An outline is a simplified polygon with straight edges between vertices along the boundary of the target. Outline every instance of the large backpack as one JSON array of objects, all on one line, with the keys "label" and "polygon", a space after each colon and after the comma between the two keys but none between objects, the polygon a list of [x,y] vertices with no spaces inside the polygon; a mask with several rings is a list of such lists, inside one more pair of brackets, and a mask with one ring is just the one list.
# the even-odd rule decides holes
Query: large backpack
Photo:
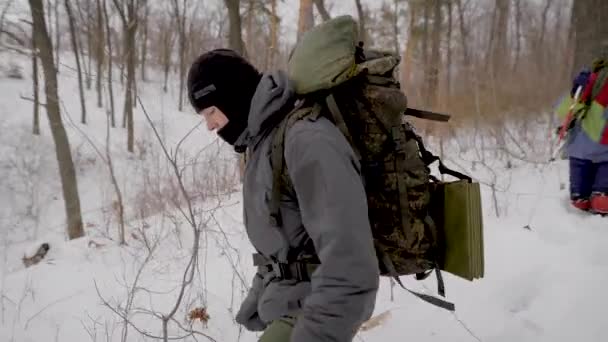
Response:
[{"label": "large backpack", "polygon": [[[279,203],[281,192],[293,190],[283,159],[285,132],[297,121],[310,116],[325,115],[338,126],[351,145],[361,163],[368,203],[368,212],[376,251],[382,276],[392,277],[405,289],[398,276],[415,275],[417,279],[425,279],[434,269],[437,276],[440,295],[445,296],[443,281],[438,264],[441,260],[442,240],[431,212],[431,194],[439,182],[431,173],[429,165],[439,159],[424,148],[422,139],[404,119],[404,113],[408,112],[406,95],[401,91],[396,75],[399,57],[389,53],[364,49],[358,40],[356,23],[351,16],[341,16],[322,23],[304,34],[289,57],[288,74],[300,99],[300,104],[282,120],[274,134],[271,155],[273,170],[273,190],[270,203],[271,214],[280,225]],[[416,296],[437,306],[453,311],[455,305],[435,297],[410,291]],[[470,180],[468,176],[449,170],[439,161],[439,170],[461,179]],[[446,121],[444,116],[415,111],[412,115]],[[341,91],[351,96],[336,96]]]}]

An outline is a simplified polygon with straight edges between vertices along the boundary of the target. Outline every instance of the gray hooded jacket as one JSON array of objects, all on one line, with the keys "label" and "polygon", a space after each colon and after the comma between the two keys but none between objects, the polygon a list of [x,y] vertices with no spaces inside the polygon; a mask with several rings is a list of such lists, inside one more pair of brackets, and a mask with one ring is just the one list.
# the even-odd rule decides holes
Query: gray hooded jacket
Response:
[{"label": "gray hooded jacket", "polygon": [[293,107],[294,93],[284,72],[263,75],[252,101],[247,131],[239,141],[245,140],[250,152],[245,172],[243,192],[245,226],[251,243],[265,258],[274,257],[285,263],[288,250],[300,248],[311,241],[321,264],[312,274],[310,282],[299,282],[295,280],[278,280],[272,273],[258,271],[253,281],[251,289],[237,314],[237,321],[250,330],[262,330],[272,321],[286,315],[298,318],[290,339],[294,342],[343,342],[352,341],[360,325],[371,317],[379,284],[379,271],[367,212],[367,204],[359,162],[345,138],[336,126],[325,118],[300,120],[287,131],[285,141],[285,163],[296,195],[282,194],[280,209],[283,223],[281,232],[270,223],[269,203],[271,198],[272,176],[270,157],[271,134],[266,134],[266,127]]}]

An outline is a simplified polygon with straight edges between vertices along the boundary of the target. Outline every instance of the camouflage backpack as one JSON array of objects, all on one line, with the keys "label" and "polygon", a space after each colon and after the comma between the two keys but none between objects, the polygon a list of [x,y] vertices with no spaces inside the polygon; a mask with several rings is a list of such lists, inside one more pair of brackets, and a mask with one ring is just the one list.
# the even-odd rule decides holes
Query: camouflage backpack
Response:
[{"label": "camouflage backpack", "polygon": [[[272,216],[278,220],[280,193],[291,186],[284,164],[283,155],[285,131],[297,121],[310,116],[325,115],[337,125],[345,136],[361,162],[368,202],[368,212],[382,276],[391,276],[404,288],[398,276],[416,275],[417,279],[425,279],[434,269],[438,278],[439,294],[445,296],[443,281],[438,267],[440,240],[436,226],[429,212],[433,179],[428,165],[439,159],[425,149],[421,139],[414,131],[411,125],[403,121],[407,106],[407,99],[394,75],[400,58],[392,54],[375,51],[364,51],[357,39],[357,23],[349,16],[341,16],[322,23],[306,33],[293,51],[289,61],[288,74],[301,101],[300,105],[283,119],[274,133],[271,155],[273,168],[273,191],[270,203]],[[454,310],[454,305],[438,298],[407,290],[424,300],[447,310]],[[445,121],[447,116],[415,110],[412,115]],[[447,169],[440,161],[439,170],[463,179],[468,177]]]}]

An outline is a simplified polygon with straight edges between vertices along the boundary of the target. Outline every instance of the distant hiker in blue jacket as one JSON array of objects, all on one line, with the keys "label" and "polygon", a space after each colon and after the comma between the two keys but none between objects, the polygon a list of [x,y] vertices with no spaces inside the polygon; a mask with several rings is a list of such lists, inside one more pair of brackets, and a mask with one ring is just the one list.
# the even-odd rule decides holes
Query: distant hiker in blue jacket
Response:
[{"label": "distant hiker in blue jacket", "polygon": [[[565,97],[557,110],[557,115],[562,122],[560,132],[566,133],[566,152],[569,158],[570,166],[570,192],[571,202],[574,207],[582,210],[602,214],[608,214],[608,45],[600,49],[590,71],[584,70],[575,78],[570,95]],[[570,107],[575,99],[576,90],[581,86],[580,97],[571,111]]]}]

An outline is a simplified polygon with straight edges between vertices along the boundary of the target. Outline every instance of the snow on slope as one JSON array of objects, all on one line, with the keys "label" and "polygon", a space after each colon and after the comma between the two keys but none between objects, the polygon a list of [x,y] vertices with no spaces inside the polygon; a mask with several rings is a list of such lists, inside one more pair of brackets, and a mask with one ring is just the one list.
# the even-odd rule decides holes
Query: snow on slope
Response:
[{"label": "snow on slope", "polygon": [[[60,75],[61,95],[74,126],[64,117],[76,161],[86,237],[71,241],[64,239],[64,214],[53,146],[44,111],[41,112],[41,137],[31,137],[31,103],[18,98],[32,94],[28,72],[24,80],[0,78],[0,341],[121,341],[125,323],[108,305],[121,314],[128,305],[129,326],[126,341],[148,341],[139,331],[160,337],[162,330],[161,318],[150,313],[165,314],[173,309],[192,246],[192,230],[179,211],[170,202],[179,196],[170,170],[139,106],[135,114],[137,147],[133,156],[126,153],[126,134],[123,128],[112,129],[112,154],[127,207],[127,246],[117,245],[117,221],[111,210],[114,196],[105,164],[74,125],[78,126],[103,151],[105,147],[106,120],[102,110],[95,107],[95,90],[88,91],[88,125],[78,124],[79,105],[74,73],[64,67]],[[479,163],[479,149],[472,151],[475,141],[466,141],[467,133],[458,140],[465,152],[452,154],[445,161],[472,174],[483,182],[486,259],[486,278],[473,284],[445,273],[447,297],[457,305],[456,316],[436,308],[395,287],[392,298],[389,282],[383,279],[374,315],[388,313],[379,325],[358,335],[364,341],[414,340],[421,341],[604,341],[607,319],[603,309],[608,297],[601,289],[608,280],[608,220],[578,213],[567,208],[567,192],[559,186],[567,181],[567,166],[563,160],[547,165],[514,161],[510,169],[489,143],[483,151],[486,168]],[[192,328],[219,341],[255,341],[257,335],[240,329],[232,320],[254,272],[250,257],[252,250],[242,229],[240,193],[236,174],[220,177],[235,164],[230,150],[199,126],[183,143],[183,155],[178,162],[185,167],[186,183],[194,198],[198,221],[203,226],[198,270],[174,317],[182,327],[189,327],[188,312],[195,307],[206,307],[210,316],[207,326],[195,321]],[[175,111],[175,93],[163,94],[158,84],[151,82],[143,86],[142,101],[171,149],[201,120],[187,112]],[[32,252],[43,241],[52,246],[43,263],[24,269],[21,257]],[[420,282],[404,278],[406,287],[433,294],[436,287],[434,278]],[[117,81],[117,120],[121,124],[122,92]],[[171,336],[186,335],[174,321],[167,327]],[[204,341],[205,337],[197,335],[185,339]],[[456,144],[447,148],[457,152]],[[495,192],[488,186],[495,183]]]}]

